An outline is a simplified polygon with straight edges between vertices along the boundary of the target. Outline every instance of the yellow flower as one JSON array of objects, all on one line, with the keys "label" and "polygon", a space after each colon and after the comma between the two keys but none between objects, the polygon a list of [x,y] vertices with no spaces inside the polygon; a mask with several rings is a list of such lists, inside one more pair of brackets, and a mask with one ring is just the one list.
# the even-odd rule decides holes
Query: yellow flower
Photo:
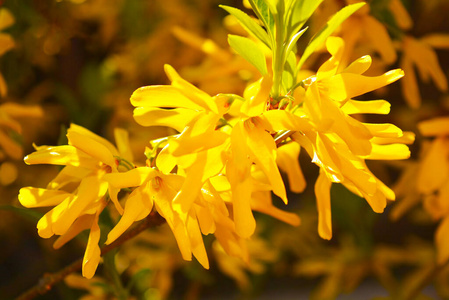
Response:
[{"label": "yellow flower", "polygon": [[353,114],[369,113],[374,114],[388,114],[390,104],[384,100],[366,101],[358,101],[351,98],[368,92],[391,83],[402,77],[404,73],[400,70],[394,70],[375,77],[369,77],[362,75],[370,66],[372,60],[368,56],[360,58],[341,71],[338,71],[343,57],[344,45],[342,38],[331,37],[327,40],[326,45],[332,57],[321,66],[316,75],[306,80],[306,89],[302,114],[309,118],[316,129],[304,131],[304,127],[292,135],[292,139],[298,142],[309,154],[313,162],[321,168],[319,177],[315,185],[315,192],[317,197],[319,216],[319,233],[322,238],[330,239],[332,235],[331,227],[330,194],[331,183],[341,183],[354,193],[366,199],[375,212],[382,212],[386,204],[387,199],[394,200],[394,193],[370,172],[365,163],[365,159],[405,159],[410,156],[409,148],[403,144],[413,142],[414,136],[410,133],[404,133],[398,128],[391,124],[370,124],[361,122],[351,116]]},{"label": "yellow flower", "polygon": [[20,135],[22,132],[22,127],[16,119],[25,118],[35,118],[42,117],[43,113],[41,108],[37,106],[27,106],[9,102],[0,104],[0,159],[3,157],[3,150],[6,155],[14,159],[21,159],[23,156],[23,151],[19,142],[14,139],[14,136]]},{"label": "yellow flower", "polygon": [[[4,8],[0,8],[0,31],[14,24],[15,21],[13,16],[8,9]],[[13,48],[15,44],[13,38],[8,34],[2,33],[0,32],[0,57],[6,52]],[[5,97],[7,93],[7,87],[6,83],[2,74],[0,72],[0,96]]]},{"label": "yellow flower", "polygon": [[405,72],[407,74],[401,82],[402,92],[408,104],[411,107],[417,109],[420,105],[422,100],[420,94],[416,77],[415,66],[419,72],[420,78],[425,82],[432,80],[440,91],[447,91],[448,87],[447,79],[438,61],[437,55],[434,49],[449,49],[449,35],[445,34],[431,34],[418,39],[409,36],[405,36],[402,41],[402,48],[403,54],[400,62],[400,66]]},{"label": "yellow flower", "polygon": [[[373,51],[378,53],[383,61],[387,64],[395,62],[397,57],[395,48],[386,28],[381,22],[374,17],[370,15],[370,5],[365,5],[347,19],[341,26],[341,30],[340,35],[343,39],[348,49],[342,58],[342,67],[347,66],[352,57],[353,52],[356,48],[357,44],[369,45]],[[351,0],[345,1],[349,4],[365,1]]]},{"label": "yellow flower", "polygon": [[449,129],[449,117],[440,117],[418,123],[418,128],[423,136],[428,137],[435,137],[427,149],[424,156],[420,162],[418,175],[416,179],[416,190],[423,195],[424,207],[429,214],[435,219],[441,221],[436,231],[435,240],[437,251],[437,261],[441,264],[446,262],[449,258],[449,244],[446,237],[449,233],[449,203],[447,200],[449,196],[449,141],[448,137]]},{"label": "yellow flower", "polygon": [[[118,189],[108,184],[103,178],[105,174],[118,172],[120,153],[111,143],[82,127],[72,124],[67,133],[69,145],[52,147],[46,146],[37,147],[37,151],[30,154],[24,159],[27,164],[49,164],[65,166],[46,188],[25,187],[20,190],[19,200],[22,205],[29,208],[36,207],[54,207],[41,218],[37,225],[39,235],[44,238],[48,238],[54,235],[61,235],[54,244],[54,248],[59,248],[85,229],[90,229],[88,242],[83,261],[83,276],[89,278],[93,276],[100,260],[100,249],[98,245],[100,237],[100,229],[98,223],[99,215],[108,204],[107,193],[111,198],[117,210],[122,214],[123,210],[117,198]],[[123,141],[127,139],[122,137],[117,140]],[[119,131],[118,135],[125,133]]]}]

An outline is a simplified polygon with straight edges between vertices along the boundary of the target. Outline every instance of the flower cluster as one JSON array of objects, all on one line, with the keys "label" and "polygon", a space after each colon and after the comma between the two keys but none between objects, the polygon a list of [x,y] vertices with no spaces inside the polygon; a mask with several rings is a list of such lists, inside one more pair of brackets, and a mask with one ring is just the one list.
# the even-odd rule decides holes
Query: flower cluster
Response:
[{"label": "flower cluster", "polygon": [[[100,259],[98,218],[110,199],[121,216],[117,224],[109,233],[106,243],[112,243],[135,222],[147,217],[153,209],[165,218],[175,237],[184,260],[191,260],[192,254],[207,269],[209,264],[201,234],[214,234],[226,254],[248,260],[245,240],[253,235],[256,225],[253,210],[265,213],[293,225],[299,225],[300,221],[295,214],[281,210],[272,204],[271,192],[287,204],[287,195],[280,170],[286,172],[293,191],[300,192],[306,185],[298,163],[300,147],[304,148],[321,171],[315,186],[319,216],[318,230],[321,237],[328,239],[332,237],[330,202],[330,188],[332,183],[340,183],[356,194],[364,197],[376,212],[383,212],[387,199],[394,200],[394,193],[368,170],[365,159],[403,159],[409,157],[409,149],[403,144],[413,142],[413,137],[391,124],[370,124],[359,121],[351,115],[367,113],[388,114],[390,105],[384,100],[360,101],[351,99],[391,83],[404,76],[401,70],[394,70],[376,77],[361,75],[370,67],[370,57],[362,57],[344,69],[339,65],[345,47],[341,38],[330,37],[326,44],[331,56],[314,75],[301,82],[301,87],[275,104],[270,96],[272,81],[269,73],[248,87],[243,96],[224,94],[211,96],[187,82],[168,64],[165,69],[172,84],[143,87],[135,91],[131,97],[136,122],[144,126],[169,126],[180,133],[151,141],[145,166],[136,167],[129,162],[125,170],[118,165],[133,159],[120,152],[107,141],[76,125],[72,125],[67,134],[69,145],[52,147],[42,146],[24,159],[27,164],[47,163],[65,166],[45,190],[31,187],[21,189],[19,199],[25,207],[54,206],[38,223],[39,235],[46,238],[56,234],[61,236],[54,245],[59,247],[85,229],[91,229],[83,266],[83,276],[92,277]],[[131,189],[123,208],[117,196],[120,189]]]}]

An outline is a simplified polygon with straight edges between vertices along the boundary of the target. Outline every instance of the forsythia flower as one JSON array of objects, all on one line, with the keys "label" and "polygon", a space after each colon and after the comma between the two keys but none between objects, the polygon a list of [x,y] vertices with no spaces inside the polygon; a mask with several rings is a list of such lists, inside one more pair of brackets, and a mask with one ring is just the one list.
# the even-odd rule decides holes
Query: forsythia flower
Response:
[{"label": "forsythia flower", "polygon": [[[396,61],[397,55],[392,41],[385,26],[378,20],[370,14],[370,5],[365,5],[347,19],[342,25],[341,32],[341,37],[343,38],[348,49],[342,58],[342,67],[346,66],[351,58],[351,54],[357,43],[361,43],[360,40],[368,40],[368,42],[364,42],[363,45],[369,44],[375,52],[377,52],[385,63],[390,64]],[[352,0],[346,0],[348,4],[362,2],[364,1]]]},{"label": "forsythia flower", "polygon": [[[180,239],[178,233],[186,234],[185,229],[197,218],[203,233],[214,233],[220,243],[228,254],[245,258],[246,251],[241,250],[240,238],[248,238],[254,231],[256,225],[251,209],[267,212],[291,224],[299,224],[299,219],[295,215],[275,209],[270,199],[251,202],[252,194],[258,192],[254,187],[256,169],[261,171],[260,177],[266,187],[260,192],[272,190],[286,202],[286,192],[276,164],[275,153],[275,142],[256,117],[265,111],[272,80],[265,78],[253,85],[248,100],[241,105],[241,111],[236,113],[234,117],[225,114],[229,112],[231,103],[242,102],[226,95],[209,96],[180,77],[171,67],[167,65],[166,72],[172,82],[170,86],[152,86],[139,89],[131,96],[131,103],[137,107],[134,113],[136,121],[144,126],[164,125],[172,127],[182,133],[171,137],[163,144],[163,148],[152,163],[160,172],[159,179],[169,175],[176,167],[178,176],[183,179],[170,204],[177,226],[181,226],[178,232],[172,227],[184,258],[189,260],[194,238]],[[233,219],[229,218],[226,203],[233,204]],[[198,254],[193,253],[205,267],[206,263]],[[158,209],[162,216],[165,214]]]},{"label": "forsythia flower", "polygon": [[0,104],[0,159],[4,157],[3,152],[8,156],[14,159],[21,159],[23,156],[23,151],[20,144],[11,137],[15,135],[20,135],[22,132],[22,127],[16,119],[23,118],[35,118],[40,117],[43,115],[41,107],[35,106],[27,106],[9,102]]},{"label": "forsythia flower", "polygon": [[[36,147],[37,151],[25,157],[25,163],[30,164],[49,164],[65,166],[46,188],[25,187],[20,190],[19,201],[25,207],[54,207],[41,218],[37,225],[39,235],[44,238],[48,238],[54,235],[60,236],[54,244],[54,248],[59,248],[82,231],[88,229],[90,230],[87,246],[83,261],[83,276],[89,278],[93,276],[100,260],[100,249],[98,245],[100,237],[100,228],[98,224],[99,215],[108,204],[108,194],[119,212],[123,214],[123,210],[117,198],[119,190],[110,185],[103,178],[105,174],[118,172],[120,153],[111,143],[82,127],[72,124],[67,133],[69,145],[51,147],[47,146]],[[118,130],[115,137],[119,141],[126,141],[126,132]],[[126,146],[119,145],[119,149],[126,149]]]},{"label": "forsythia flower", "polygon": [[441,265],[449,260],[449,243],[447,237],[449,233],[449,142],[449,117],[440,117],[418,123],[419,130],[424,137],[436,137],[431,143],[424,157],[420,163],[418,175],[416,179],[416,188],[418,192],[424,196],[424,207],[429,214],[436,220],[441,220],[435,235],[435,241],[437,249],[437,260]]},{"label": "forsythia flower", "polygon": [[[12,25],[15,21],[13,16],[8,9],[4,8],[0,8],[0,31]],[[6,52],[13,48],[15,44],[14,41],[9,34],[0,33],[0,57]],[[7,86],[3,76],[0,72],[0,96],[5,97],[7,93]]]},{"label": "forsythia flower", "polygon": [[382,212],[386,204],[387,199],[394,200],[394,193],[370,172],[365,163],[365,159],[404,159],[409,157],[410,153],[407,146],[402,143],[412,143],[415,137],[410,133],[404,133],[398,128],[391,124],[374,124],[362,123],[350,115],[365,113],[388,114],[390,105],[385,100],[363,101],[351,100],[351,98],[368,92],[391,83],[402,77],[404,73],[400,70],[394,70],[377,77],[369,77],[361,75],[369,68],[371,61],[369,56],[362,57],[338,73],[338,69],[344,49],[344,44],[341,38],[331,37],[326,42],[328,51],[332,54],[331,58],[320,67],[316,75],[306,81],[306,89],[304,103],[302,111],[303,117],[309,117],[316,129],[312,131],[304,131],[293,134],[292,138],[301,144],[308,152],[314,163],[320,166],[320,174],[315,185],[319,215],[319,230],[320,236],[327,239],[331,238],[330,188],[332,182],[340,183],[356,194],[366,199],[375,212]]},{"label": "forsythia flower", "polygon": [[418,70],[420,76],[423,81],[428,81],[431,79],[439,90],[444,92],[448,90],[448,86],[447,79],[438,61],[437,55],[434,49],[449,49],[449,34],[431,34],[418,39],[416,39],[410,36],[405,36],[402,41],[403,54],[400,63],[400,67],[405,71],[407,75],[401,83],[403,94],[410,107],[414,108],[418,108],[422,102],[418,86],[418,84],[414,66]]}]

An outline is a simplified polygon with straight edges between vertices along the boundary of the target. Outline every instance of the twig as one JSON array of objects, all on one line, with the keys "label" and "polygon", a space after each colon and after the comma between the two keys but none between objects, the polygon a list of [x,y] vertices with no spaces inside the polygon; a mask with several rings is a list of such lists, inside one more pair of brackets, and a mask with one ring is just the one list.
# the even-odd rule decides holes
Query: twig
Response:
[{"label": "twig", "polygon": [[[56,284],[63,280],[67,276],[72,273],[78,271],[82,268],[82,257],[56,273],[45,273],[36,285],[24,292],[15,299],[20,300],[28,300],[33,299],[38,296],[46,294]],[[109,245],[102,247],[101,252],[102,256],[121,245],[125,242],[147,229],[158,226],[164,223],[165,219],[155,212],[153,212],[137,226],[126,232],[115,241]]]},{"label": "twig", "polygon": [[416,299],[416,298],[424,288],[430,284],[437,276],[442,270],[449,266],[449,259],[445,262],[440,264],[437,264],[432,268],[424,279],[410,291],[405,295],[404,295],[402,299],[407,300],[411,300]]}]

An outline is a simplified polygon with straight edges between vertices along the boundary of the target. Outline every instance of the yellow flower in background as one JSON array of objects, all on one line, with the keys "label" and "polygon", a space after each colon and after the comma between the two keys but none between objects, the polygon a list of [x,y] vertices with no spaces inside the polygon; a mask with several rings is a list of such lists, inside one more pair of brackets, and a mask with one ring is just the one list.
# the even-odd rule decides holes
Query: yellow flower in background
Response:
[{"label": "yellow flower in background", "polygon": [[[28,164],[48,164],[65,166],[46,188],[25,187],[20,189],[19,200],[22,205],[29,208],[36,207],[54,207],[40,219],[37,225],[39,235],[44,238],[49,238],[54,235],[60,236],[54,244],[55,249],[60,247],[84,230],[89,229],[90,231],[88,242],[83,261],[83,276],[89,279],[93,276],[100,260],[100,249],[98,245],[100,237],[100,229],[98,223],[99,215],[107,205],[109,196],[119,213],[124,212],[117,198],[119,190],[108,184],[103,178],[105,174],[118,172],[122,157],[118,150],[107,140],[78,125],[72,124],[67,132],[69,145],[51,147],[47,146],[38,146],[36,151],[26,156],[24,160]],[[126,132],[116,131],[118,141],[127,143]],[[120,145],[119,149],[127,149],[126,145]],[[134,166],[126,166],[131,169]]]},{"label": "yellow flower in background", "polygon": [[[13,16],[9,10],[5,8],[0,8],[0,31],[4,29],[9,27],[14,24],[15,20]],[[0,32],[0,57],[6,52],[13,48],[15,45],[14,41],[10,35]],[[7,93],[7,87],[6,83],[2,74],[0,72],[0,96],[5,97]]]},{"label": "yellow flower in background", "polygon": [[449,233],[449,140],[448,136],[449,132],[449,117],[441,117],[419,122],[418,129],[424,137],[433,137],[434,139],[428,147],[419,165],[418,174],[416,181],[416,190],[423,195],[424,207],[429,214],[436,220],[441,220],[435,234],[435,242],[437,250],[437,262],[440,264],[446,263],[449,259],[449,243],[447,237]]},{"label": "yellow flower in background", "polygon": [[[382,61],[387,64],[391,64],[395,62],[397,58],[396,50],[385,26],[378,20],[370,14],[370,5],[365,5],[347,19],[342,25],[339,34],[347,46],[347,49],[341,61],[343,67],[347,66],[352,58],[354,53],[358,45],[363,45],[363,52],[367,54],[366,45],[375,53],[379,55]],[[351,0],[346,0],[347,4],[351,4],[365,1]],[[398,1],[393,1],[397,3],[391,5],[398,6]]]},{"label": "yellow flower in background", "polygon": [[422,81],[426,82],[433,81],[435,85],[440,91],[445,92],[448,90],[448,85],[446,75],[441,67],[436,53],[434,49],[449,49],[449,34],[430,34],[419,39],[409,36],[405,36],[402,40],[401,48],[403,53],[400,63],[400,66],[404,71],[407,74],[401,82],[402,90],[403,95],[409,106],[415,109],[420,107],[422,101],[416,76],[415,67]]},{"label": "yellow flower in background", "polygon": [[26,118],[39,118],[43,116],[43,110],[38,106],[30,105],[28,106],[10,102],[0,104],[0,159],[3,159],[5,155],[15,159],[21,159],[23,156],[23,151],[19,141],[14,139],[22,133],[22,127],[17,119]]}]

